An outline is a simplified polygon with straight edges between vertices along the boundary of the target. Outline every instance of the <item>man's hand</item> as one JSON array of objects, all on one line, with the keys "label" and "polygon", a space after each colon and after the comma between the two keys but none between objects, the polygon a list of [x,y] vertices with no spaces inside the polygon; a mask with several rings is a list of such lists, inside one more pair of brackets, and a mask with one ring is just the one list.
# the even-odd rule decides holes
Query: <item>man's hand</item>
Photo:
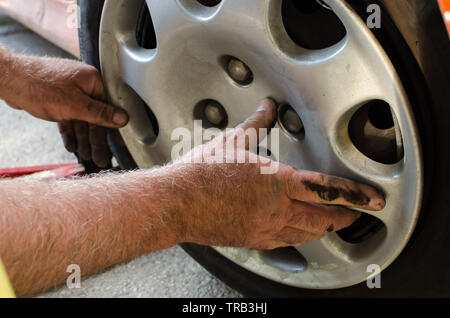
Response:
[{"label": "man's hand", "polygon": [[[272,128],[276,118],[276,106],[272,100],[264,100],[255,114],[236,129],[213,140],[199,149],[195,149],[180,161],[166,168],[170,176],[165,192],[172,192],[174,197],[172,205],[178,216],[174,225],[176,232],[181,234],[180,242],[192,242],[205,245],[242,247],[262,249],[270,249],[286,246],[297,246],[349,226],[359,217],[360,213],[348,209],[343,206],[371,210],[380,210],[384,208],[385,202],[381,194],[371,187],[340,178],[313,172],[294,169],[280,163],[278,172],[271,175],[261,174],[261,160],[255,160],[251,163],[189,163],[190,162],[202,162],[197,156],[202,156],[204,162],[215,162],[209,155],[213,149],[224,148],[227,140],[235,139],[247,129]],[[250,157],[259,157],[248,151],[248,145],[243,148],[237,148],[236,152],[246,157],[251,162]],[[224,149],[224,157],[229,156]]]},{"label": "man's hand", "polygon": [[106,99],[105,92],[101,76],[95,68],[77,61],[52,58],[33,57],[9,53],[5,50],[0,48],[0,54],[2,65],[2,69],[6,69],[8,81],[4,81],[1,86],[0,96],[13,108],[25,110],[35,117],[46,120],[58,122],[65,146],[69,152],[77,152],[83,160],[93,160],[99,167],[105,167],[110,163],[111,155],[106,140],[106,127],[113,128],[120,128],[128,123],[128,115],[122,110],[105,103]]},{"label": "man's hand", "polygon": [[[360,214],[342,207],[357,207],[370,210],[381,210],[385,203],[383,197],[373,188],[335,177],[299,170],[280,164],[278,172],[272,175],[261,174],[261,163],[188,163],[193,157],[204,154],[203,159],[210,159],[208,152],[221,146],[228,140],[233,140],[247,129],[272,126],[276,116],[276,107],[272,101],[266,99],[257,112],[237,129],[195,149],[181,160],[165,166],[149,170],[106,174],[92,178],[46,182],[31,180],[5,180],[0,183],[0,196],[7,198],[0,207],[0,254],[18,295],[27,295],[44,290],[67,280],[67,265],[78,264],[85,276],[142,254],[171,247],[181,242],[192,242],[204,245],[229,246],[268,249],[290,245],[299,245],[350,225]],[[255,156],[244,147],[235,150],[249,157]]]}]

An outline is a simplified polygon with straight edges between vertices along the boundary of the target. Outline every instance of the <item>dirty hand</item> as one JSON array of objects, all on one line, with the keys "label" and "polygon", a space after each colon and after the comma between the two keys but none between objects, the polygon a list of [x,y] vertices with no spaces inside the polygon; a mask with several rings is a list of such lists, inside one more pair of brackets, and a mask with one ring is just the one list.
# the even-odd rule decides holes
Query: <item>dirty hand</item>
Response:
[{"label": "dirty hand", "polygon": [[[210,164],[216,160],[209,155],[224,145],[227,140],[234,139],[248,129],[272,128],[276,117],[276,107],[274,102],[267,99],[262,102],[257,112],[235,129],[190,152],[179,161],[167,167],[169,176],[165,191],[171,191],[175,198],[171,204],[177,218],[175,232],[181,233],[180,242],[191,242],[204,245],[241,247],[261,249],[271,249],[287,246],[297,246],[349,226],[359,217],[360,213],[348,209],[343,206],[371,210],[380,210],[384,208],[385,202],[383,196],[374,188],[347,180],[314,172],[298,170],[280,163],[278,172],[271,174],[261,174],[261,160],[256,163],[221,163]],[[249,151],[246,146],[235,150],[247,158],[262,159]],[[199,156],[203,156],[203,164],[193,160]],[[224,149],[224,157],[230,156]]]},{"label": "dirty hand", "polygon": [[111,155],[106,140],[106,128],[120,128],[127,124],[129,116],[122,110],[105,103],[106,97],[101,76],[95,68],[76,61],[63,59],[34,57],[15,54],[10,54],[9,70],[12,75],[8,85],[10,89],[5,91],[1,96],[11,107],[24,110],[37,118],[57,122],[67,150],[71,152],[77,152],[83,160],[93,160],[99,167],[105,167],[110,163]]}]

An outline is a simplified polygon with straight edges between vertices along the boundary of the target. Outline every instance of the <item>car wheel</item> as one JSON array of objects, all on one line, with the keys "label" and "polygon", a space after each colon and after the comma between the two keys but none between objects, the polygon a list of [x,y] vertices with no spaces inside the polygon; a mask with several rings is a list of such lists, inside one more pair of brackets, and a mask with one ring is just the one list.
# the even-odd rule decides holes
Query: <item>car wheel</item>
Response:
[{"label": "car wheel", "polygon": [[[310,297],[351,296],[450,296],[450,257],[446,254],[449,224],[449,151],[444,145],[448,140],[449,99],[450,51],[448,38],[436,2],[423,0],[371,1],[273,0],[269,1],[217,0],[123,0],[89,1],[79,0],[81,11],[80,47],[83,59],[101,69],[111,102],[130,112],[130,124],[120,131],[120,137],[110,132],[109,141],[123,169],[148,168],[170,161],[172,146],[177,142],[170,139],[173,129],[183,127],[193,130],[195,118],[221,129],[235,126],[253,112],[259,99],[269,95],[284,103],[279,110],[280,145],[279,160],[298,168],[320,171],[349,178],[379,187],[386,193],[387,206],[382,212],[365,214],[351,227],[300,247],[263,251],[244,249],[207,247],[183,243],[183,248],[205,268],[232,287],[249,296]],[[380,288],[368,288],[366,281],[381,269]],[[216,120],[207,116],[206,106],[216,107],[223,118]],[[379,8],[381,21],[378,26],[375,15]]]}]

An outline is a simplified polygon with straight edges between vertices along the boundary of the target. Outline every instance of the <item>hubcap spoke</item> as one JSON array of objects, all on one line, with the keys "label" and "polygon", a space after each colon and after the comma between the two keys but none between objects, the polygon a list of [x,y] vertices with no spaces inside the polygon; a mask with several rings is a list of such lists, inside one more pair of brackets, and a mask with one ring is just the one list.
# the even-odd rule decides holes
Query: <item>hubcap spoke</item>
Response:
[{"label": "hubcap spoke", "polygon": [[147,88],[141,84],[146,82],[151,78],[150,74],[156,71],[156,67],[155,62],[157,53],[156,49],[150,50],[143,49],[137,46],[134,39],[123,39],[119,48],[119,64],[121,76],[124,82],[135,90],[144,100],[148,94]]}]

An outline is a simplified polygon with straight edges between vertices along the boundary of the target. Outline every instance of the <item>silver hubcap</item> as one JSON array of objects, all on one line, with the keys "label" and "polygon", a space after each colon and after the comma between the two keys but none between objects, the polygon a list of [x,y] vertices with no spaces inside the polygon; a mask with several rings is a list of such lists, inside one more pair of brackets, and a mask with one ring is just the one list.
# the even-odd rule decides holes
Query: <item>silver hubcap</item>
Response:
[{"label": "silver hubcap", "polygon": [[[270,96],[291,106],[279,120],[284,132],[280,137],[280,161],[298,168],[319,171],[352,179],[376,186],[387,194],[387,206],[383,211],[371,214],[385,225],[371,237],[358,244],[348,243],[335,233],[290,251],[262,252],[248,249],[216,248],[219,253],[247,269],[274,281],[301,288],[326,289],[345,287],[364,281],[371,273],[366,271],[369,264],[378,264],[382,270],[393,262],[403,249],[412,234],[420,209],[422,193],[422,162],[418,134],[410,105],[400,81],[387,55],[365,24],[344,0],[325,1],[345,25],[347,33],[343,40],[325,49],[307,50],[294,43],[283,27],[280,0],[223,0],[216,7],[206,7],[193,0],[147,0],[155,28],[158,47],[149,50],[138,47],[135,36],[136,23],[143,0],[106,0],[102,19],[100,47],[102,70],[112,102],[128,110],[131,116],[130,124],[120,132],[139,167],[148,168],[169,161],[172,147],[171,134],[174,128],[185,127],[193,131],[195,107],[202,101],[211,100],[219,102],[226,112],[228,127],[234,127],[255,111],[257,104],[263,97]],[[372,100],[383,100],[391,106],[395,124],[388,133],[379,128],[383,136],[398,136],[390,139],[399,147],[400,160],[387,164],[372,159],[358,149],[349,134],[349,124],[362,105]],[[221,122],[223,113],[212,103],[204,108],[206,118],[213,124]],[[157,138],[145,110],[146,104],[150,106],[159,124],[159,133]],[[304,130],[303,138],[292,138],[296,134]],[[242,86],[250,77],[252,82]]]}]

